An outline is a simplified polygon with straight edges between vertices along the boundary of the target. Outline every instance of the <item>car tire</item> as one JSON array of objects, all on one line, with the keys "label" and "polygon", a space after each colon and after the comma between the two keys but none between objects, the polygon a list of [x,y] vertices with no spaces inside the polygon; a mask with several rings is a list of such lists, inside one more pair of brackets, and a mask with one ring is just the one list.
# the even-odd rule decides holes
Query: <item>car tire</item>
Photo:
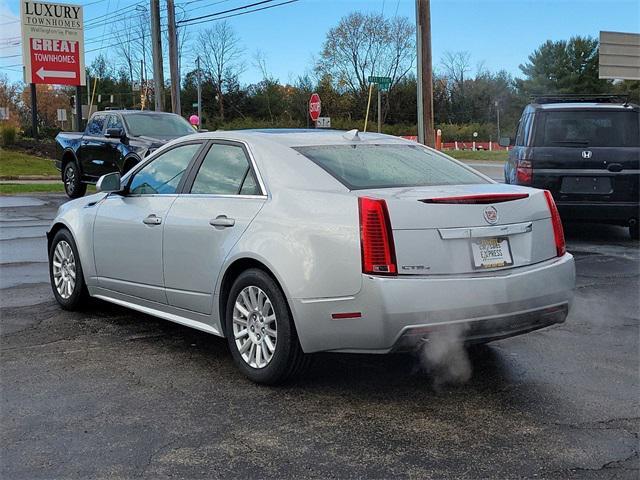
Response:
[{"label": "car tire", "polygon": [[87,185],[81,181],[81,175],[78,167],[76,161],[70,161],[65,164],[62,175],[66,195],[71,198],[79,198],[85,195],[87,187]]},{"label": "car tire", "polygon": [[76,244],[70,232],[65,229],[61,229],[55,235],[49,249],[49,265],[50,281],[55,298],[59,305],[66,310],[76,310],[85,303],[89,296],[84,279],[83,272]]},{"label": "car tire", "polygon": [[629,225],[629,234],[632,240],[639,240],[640,238],[640,223],[636,221],[636,222],[633,223]]},{"label": "car tire", "polygon": [[225,324],[227,341],[234,361],[240,370],[252,381],[263,384],[279,384],[298,375],[306,367],[308,359],[301,348],[293,320],[284,294],[272,277],[263,270],[253,268],[242,272],[233,283],[226,302]]}]

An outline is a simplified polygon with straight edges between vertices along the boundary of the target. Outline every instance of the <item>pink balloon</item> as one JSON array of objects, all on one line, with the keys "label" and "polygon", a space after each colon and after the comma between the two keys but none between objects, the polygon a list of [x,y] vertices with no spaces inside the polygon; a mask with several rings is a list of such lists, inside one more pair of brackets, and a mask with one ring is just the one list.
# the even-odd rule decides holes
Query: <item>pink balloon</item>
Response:
[{"label": "pink balloon", "polygon": [[198,116],[194,114],[189,117],[189,122],[193,125],[199,125],[200,121]]}]

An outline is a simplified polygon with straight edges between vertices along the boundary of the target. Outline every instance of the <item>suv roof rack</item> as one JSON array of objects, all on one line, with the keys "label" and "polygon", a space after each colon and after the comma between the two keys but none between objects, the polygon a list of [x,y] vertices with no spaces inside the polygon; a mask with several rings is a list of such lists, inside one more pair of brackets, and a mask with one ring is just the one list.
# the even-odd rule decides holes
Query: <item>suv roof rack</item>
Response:
[{"label": "suv roof rack", "polygon": [[603,103],[628,103],[628,95],[622,94],[549,94],[545,95],[533,95],[530,97],[532,103],[542,104],[559,103],[578,103],[582,102]]}]

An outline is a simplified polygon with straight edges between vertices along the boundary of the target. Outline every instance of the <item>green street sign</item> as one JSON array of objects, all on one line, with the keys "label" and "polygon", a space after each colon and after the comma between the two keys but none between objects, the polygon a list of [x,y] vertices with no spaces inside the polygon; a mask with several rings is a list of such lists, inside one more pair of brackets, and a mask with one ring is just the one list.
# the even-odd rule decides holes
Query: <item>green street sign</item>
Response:
[{"label": "green street sign", "polygon": [[198,103],[196,102],[194,103],[192,103],[192,107],[195,108],[197,108],[198,107]]},{"label": "green street sign", "polygon": [[377,84],[378,89],[381,91],[387,92],[389,90],[391,82],[391,77],[369,76],[368,79],[369,83],[373,83]]},{"label": "green street sign", "polygon": [[389,84],[391,83],[391,79],[390,77],[370,76],[369,75],[368,80],[370,83],[383,84]]}]

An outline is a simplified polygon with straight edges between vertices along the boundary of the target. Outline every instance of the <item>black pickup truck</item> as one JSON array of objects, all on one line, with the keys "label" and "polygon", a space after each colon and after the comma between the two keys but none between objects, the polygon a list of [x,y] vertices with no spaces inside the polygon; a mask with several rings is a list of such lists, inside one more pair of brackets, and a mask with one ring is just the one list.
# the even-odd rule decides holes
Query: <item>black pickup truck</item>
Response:
[{"label": "black pickup truck", "polygon": [[56,167],[60,170],[67,195],[71,198],[77,198],[83,196],[89,183],[95,183],[102,175],[117,171],[123,174],[160,146],[173,139],[196,132],[186,120],[176,114],[157,112],[129,110],[111,110],[93,113],[84,132],[61,132],[56,136],[57,156]]},{"label": "black pickup truck", "polygon": [[513,144],[505,168],[505,183],[525,185],[548,190],[552,193],[563,221],[577,221],[614,224],[628,226],[632,238],[639,238],[638,224],[640,205],[639,189],[640,181],[640,107],[616,96],[606,95],[591,96],[561,95],[540,96],[526,107],[519,122],[515,139],[504,138],[499,141],[502,146]]}]

